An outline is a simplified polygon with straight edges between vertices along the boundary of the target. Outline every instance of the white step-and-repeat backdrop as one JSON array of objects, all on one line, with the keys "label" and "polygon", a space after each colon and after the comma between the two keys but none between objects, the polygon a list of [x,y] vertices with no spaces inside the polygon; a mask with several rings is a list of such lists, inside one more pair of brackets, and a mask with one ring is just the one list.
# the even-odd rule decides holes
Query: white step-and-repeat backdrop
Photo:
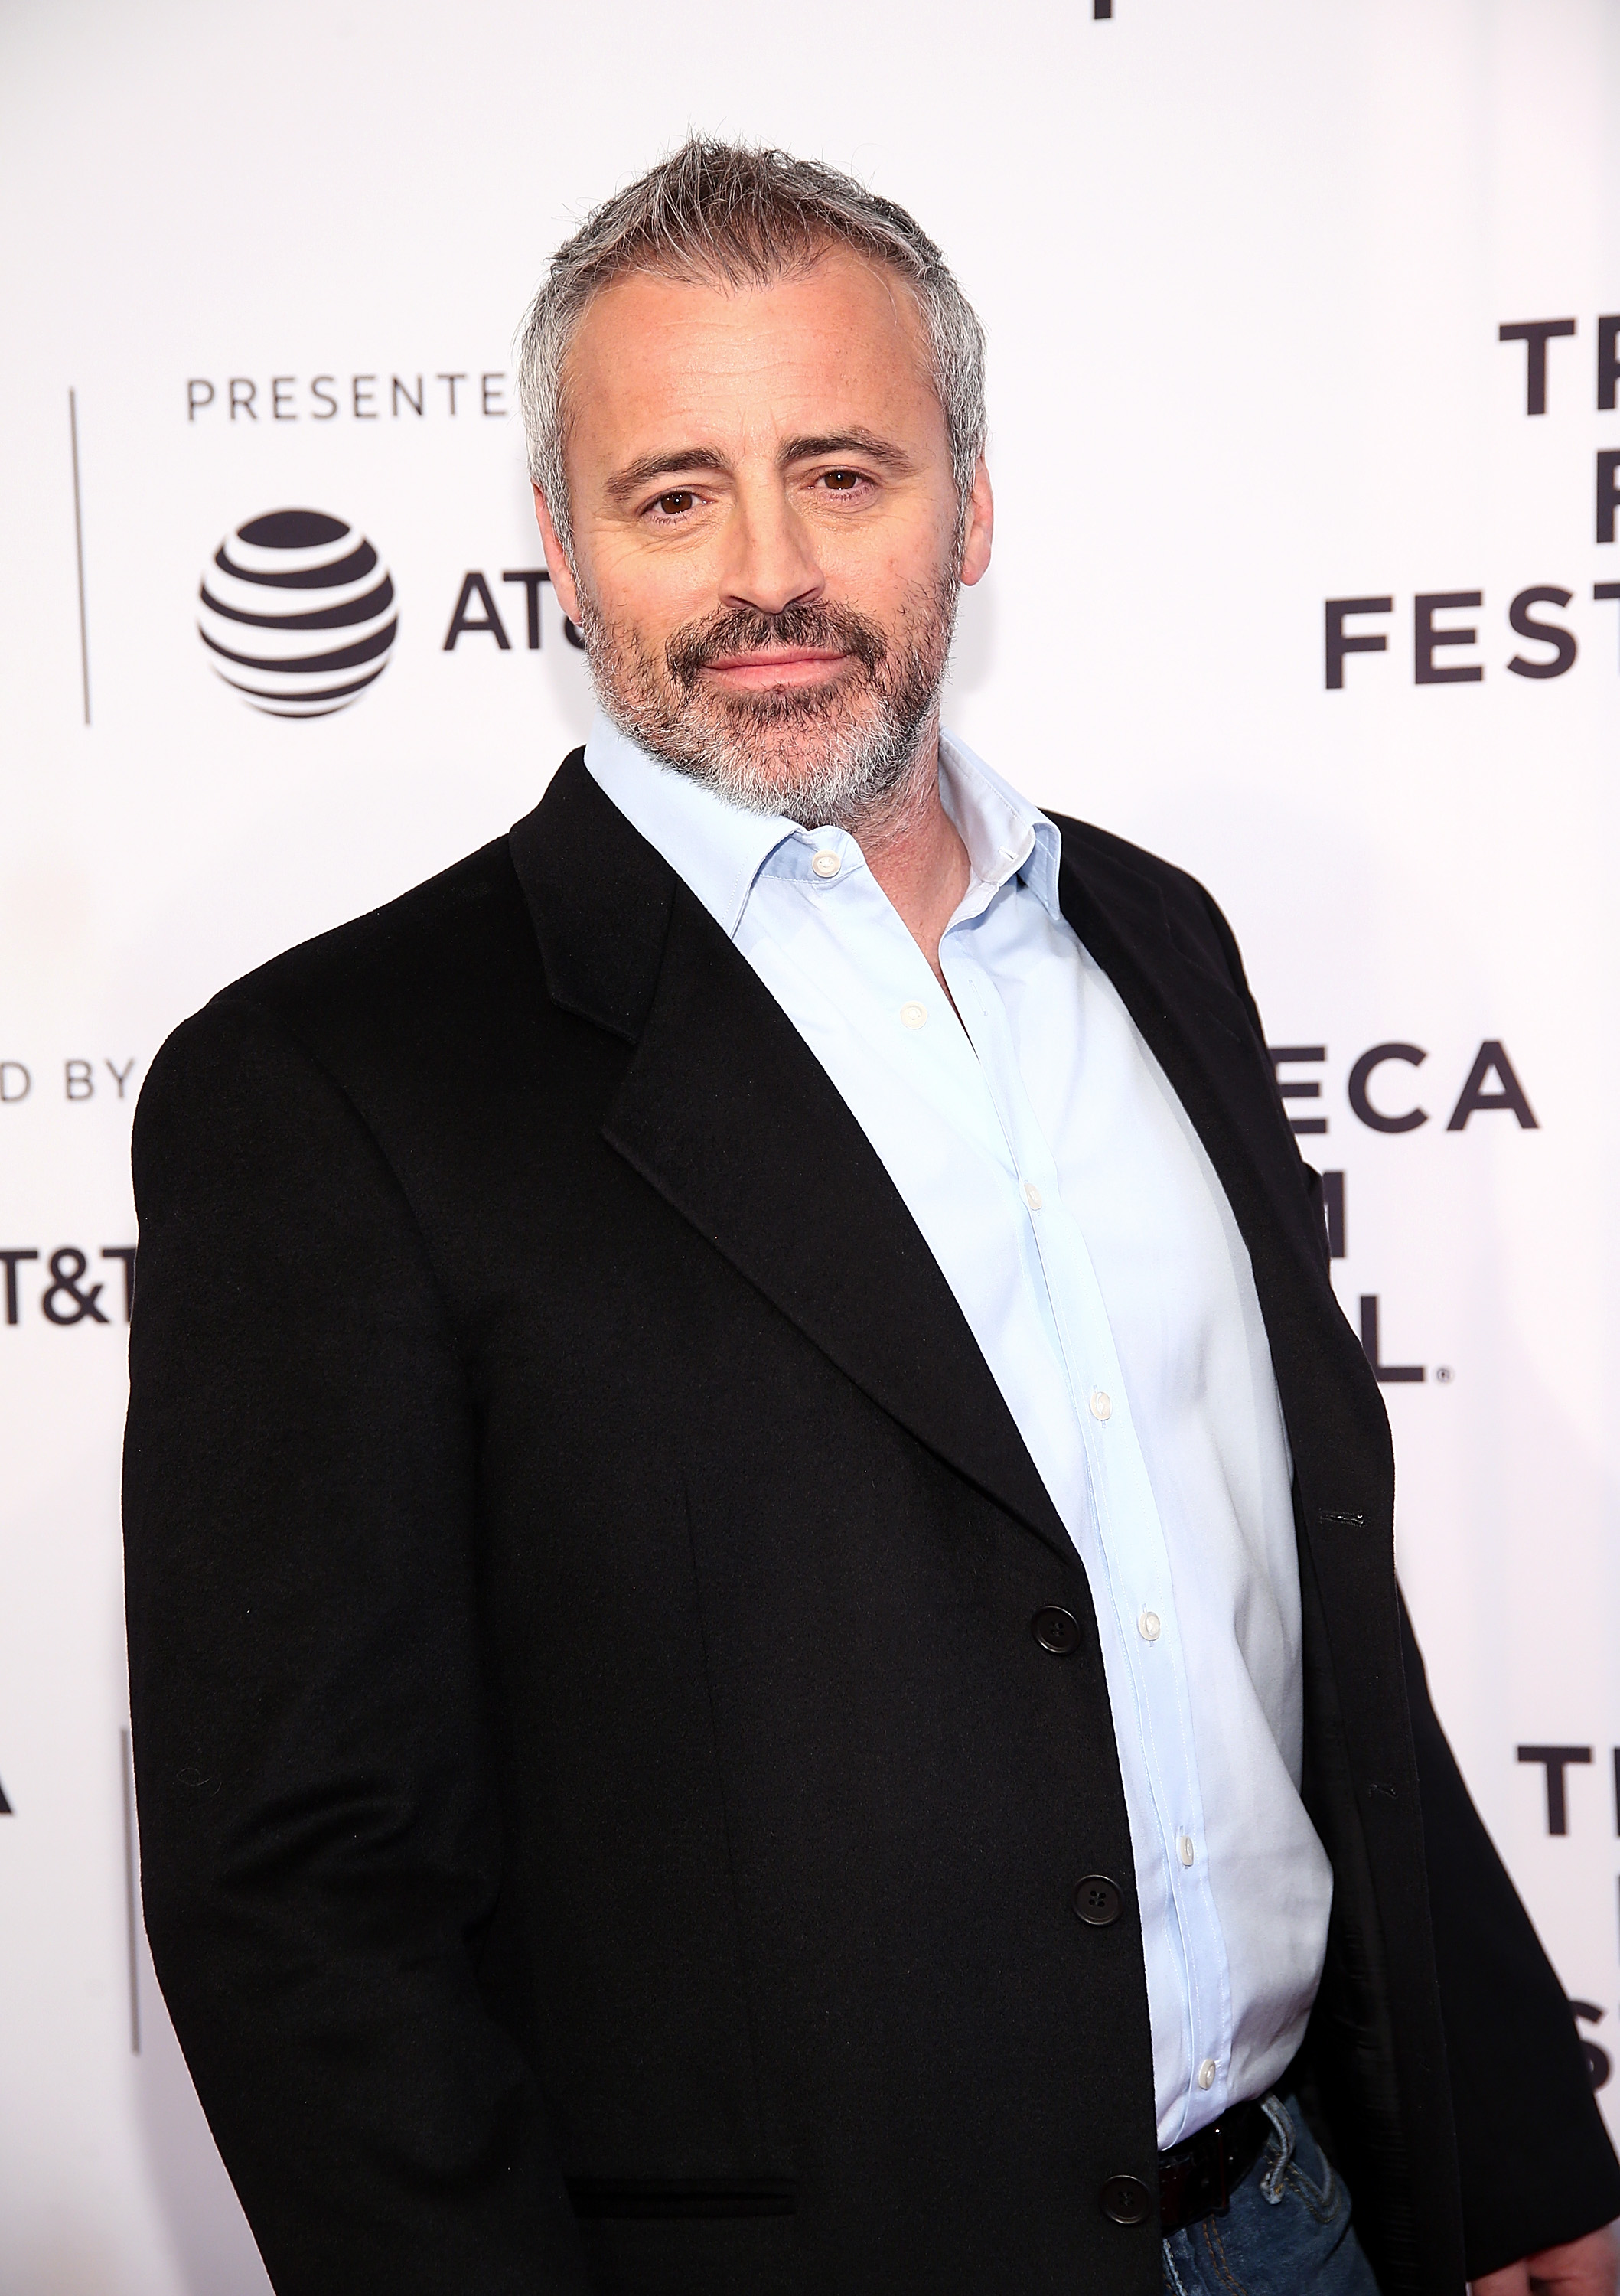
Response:
[{"label": "white step-and-repeat backdrop", "polygon": [[[511,332],[569,221],[695,127],[781,143],[852,168],[912,207],[945,247],[988,324],[1000,534],[992,578],[965,601],[948,719],[1026,790],[1173,856],[1215,888],[1242,938],[1297,1130],[1330,1177],[1339,1296],[1380,1369],[1399,1449],[1401,1564],[1439,1698],[1470,1784],[1552,1952],[1601,2084],[1620,2046],[1620,1644],[1616,1637],[1620,668],[1620,12],[1591,0],[1022,0],[989,16],[963,0],[828,0],[804,16],[718,0],[12,0],[0,31],[5,518],[0,564],[0,2289],[5,2296],[245,2296],[266,2283],[169,2031],[135,1913],[117,1502],[133,1215],[127,1168],[130,1114],[155,1047],[212,990],[282,947],[386,898],[507,827],[589,722],[587,673],[541,574],[512,408]],[[319,541],[376,578],[370,632],[257,701],[234,690],[199,586],[228,537],[239,556]]]}]

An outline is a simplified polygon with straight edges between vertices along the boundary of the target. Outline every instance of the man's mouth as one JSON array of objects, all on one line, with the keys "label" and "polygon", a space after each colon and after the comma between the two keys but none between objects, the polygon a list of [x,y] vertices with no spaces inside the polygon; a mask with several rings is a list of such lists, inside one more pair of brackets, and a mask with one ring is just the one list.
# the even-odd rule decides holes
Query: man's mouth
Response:
[{"label": "man's mouth", "polygon": [[823,603],[814,605],[790,604],[775,615],[743,610],[723,611],[679,628],[666,644],[665,659],[671,678],[691,694],[702,685],[712,695],[768,699],[801,692],[810,701],[839,692],[854,670],[875,680],[887,654],[883,630],[851,608]]},{"label": "man's mouth", "polygon": [[800,646],[717,654],[703,665],[703,673],[732,690],[750,690],[810,685],[826,682],[850,657],[843,649]]}]

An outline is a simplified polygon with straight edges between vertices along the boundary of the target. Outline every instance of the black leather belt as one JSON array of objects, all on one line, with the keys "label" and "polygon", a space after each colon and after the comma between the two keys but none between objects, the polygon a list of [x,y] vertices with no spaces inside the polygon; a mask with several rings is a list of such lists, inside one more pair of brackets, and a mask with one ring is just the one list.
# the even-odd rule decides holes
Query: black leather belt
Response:
[{"label": "black leather belt", "polygon": [[1160,2226],[1166,2235],[1211,2215],[1226,2213],[1231,2194],[1261,2155],[1272,2126],[1258,2101],[1238,2105],[1194,2137],[1158,2156]]}]

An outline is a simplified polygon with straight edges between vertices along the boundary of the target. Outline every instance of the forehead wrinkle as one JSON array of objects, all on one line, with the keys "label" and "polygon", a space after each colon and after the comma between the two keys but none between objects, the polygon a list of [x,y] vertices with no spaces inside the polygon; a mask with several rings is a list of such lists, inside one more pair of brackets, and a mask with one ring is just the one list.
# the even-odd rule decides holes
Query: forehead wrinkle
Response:
[{"label": "forehead wrinkle", "polygon": [[844,258],[869,275],[881,289],[901,331],[919,356],[924,381],[937,396],[920,300],[912,283],[893,266],[830,234],[797,250],[783,250],[783,258],[768,276],[731,275],[717,265],[664,263],[630,259],[599,282],[577,316],[559,373],[560,410],[564,437],[572,427],[569,372],[585,327],[601,301],[617,289],[641,276],[671,285],[709,289],[724,300],[733,301],[809,277],[828,262]]}]

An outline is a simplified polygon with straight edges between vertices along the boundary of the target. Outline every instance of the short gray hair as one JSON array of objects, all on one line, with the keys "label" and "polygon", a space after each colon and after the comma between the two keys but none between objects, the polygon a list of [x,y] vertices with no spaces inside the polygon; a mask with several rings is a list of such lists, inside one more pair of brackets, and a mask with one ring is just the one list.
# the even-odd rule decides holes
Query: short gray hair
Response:
[{"label": "short gray hair", "polygon": [[635,182],[597,208],[557,252],[520,331],[518,375],[531,477],[543,496],[565,549],[573,542],[564,462],[566,420],[561,379],[568,352],[586,309],[598,293],[623,275],[642,273],[675,280],[715,282],[733,290],[766,286],[840,242],[903,278],[914,294],[926,330],[932,374],[947,425],[955,484],[964,509],[986,439],[983,328],[937,248],[904,209],[829,167],[778,151],[693,138]]}]

